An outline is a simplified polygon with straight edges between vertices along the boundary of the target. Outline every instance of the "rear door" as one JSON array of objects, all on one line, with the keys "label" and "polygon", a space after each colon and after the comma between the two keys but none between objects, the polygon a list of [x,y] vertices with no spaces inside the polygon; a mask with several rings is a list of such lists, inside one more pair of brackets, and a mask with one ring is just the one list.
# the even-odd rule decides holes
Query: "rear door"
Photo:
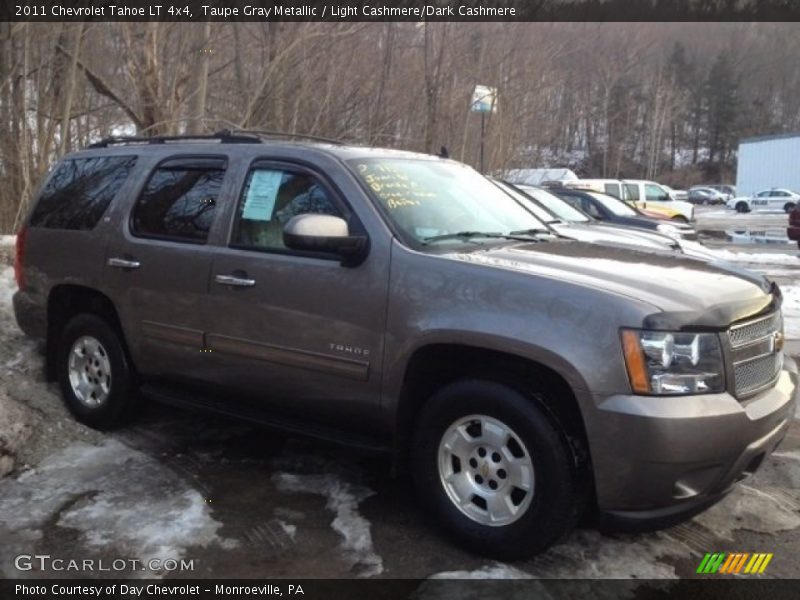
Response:
[{"label": "rear door", "polygon": [[340,216],[348,221],[351,233],[362,226],[343,195],[322,173],[299,163],[262,160],[253,164],[247,173],[233,213],[229,247],[215,249],[208,306],[215,316],[207,324],[207,346],[214,363],[213,382],[230,389],[239,389],[254,401],[316,418],[346,418],[349,413],[362,422],[369,407],[378,411],[389,272],[390,241],[370,239],[370,255],[360,266],[343,266],[337,256],[292,251],[283,244],[282,228],[293,216],[312,213]]},{"label": "rear door", "polygon": [[203,350],[203,333],[206,320],[205,305],[211,261],[211,256],[206,245],[216,221],[217,207],[228,194],[226,177],[227,161],[224,156],[194,155],[178,155],[159,162],[151,171],[121,225],[121,231],[110,243],[105,266],[128,342],[138,368],[145,374],[184,379],[202,379],[204,371]]}]

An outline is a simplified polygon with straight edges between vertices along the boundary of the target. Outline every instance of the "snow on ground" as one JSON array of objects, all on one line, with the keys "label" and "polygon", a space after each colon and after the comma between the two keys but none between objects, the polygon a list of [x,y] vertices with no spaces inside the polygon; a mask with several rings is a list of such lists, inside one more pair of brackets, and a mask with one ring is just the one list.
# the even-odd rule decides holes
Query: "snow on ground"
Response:
[{"label": "snow on ground", "polygon": [[[55,521],[57,526],[74,530],[85,548],[99,550],[117,549],[119,557],[136,558],[146,564],[151,559],[184,559],[188,547],[217,545],[223,548],[231,547],[232,542],[217,536],[221,524],[212,518],[206,499],[177,475],[147,455],[109,438],[98,445],[76,443],[45,459],[37,468],[26,471],[14,480],[8,479],[0,483],[0,564],[6,577],[20,576],[13,566],[13,556],[30,552],[33,542],[42,538],[45,524]],[[152,576],[160,573],[147,571],[141,575]]]},{"label": "snow on ground", "polygon": [[342,480],[334,474],[310,475],[279,472],[272,476],[279,490],[290,492],[303,492],[321,495],[327,498],[326,507],[336,515],[331,525],[342,537],[341,545],[347,556],[352,570],[360,577],[371,577],[383,573],[383,560],[374,552],[369,522],[358,513],[358,504],[375,493],[371,489]]},{"label": "snow on ground", "polygon": [[783,294],[784,329],[787,339],[800,339],[800,285],[782,285],[781,290]]},{"label": "snow on ground", "polygon": [[0,246],[14,246],[16,242],[16,235],[0,235]]}]

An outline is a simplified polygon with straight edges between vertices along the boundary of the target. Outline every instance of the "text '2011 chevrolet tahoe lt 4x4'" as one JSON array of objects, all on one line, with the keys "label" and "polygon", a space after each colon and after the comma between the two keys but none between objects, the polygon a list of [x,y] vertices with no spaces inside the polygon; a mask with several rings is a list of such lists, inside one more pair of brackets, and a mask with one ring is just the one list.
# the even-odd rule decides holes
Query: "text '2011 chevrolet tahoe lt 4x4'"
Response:
[{"label": "text '2011 chevrolet tahoe lt 4x4'", "polygon": [[670,252],[628,249],[561,239],[497,186],[460,162],[419,154],[226,132],[203,139],[108,140],[59,160],[44,184],[18,240],[15,314],[23,331],[47,341],[49,376],[59,381],[65,401],[78,420],[101,429],[124,423],[141,396],[247,418],[275,428],[391,451],[397,464],[409,466],[421,499],[456,540],[477,552],[507,559],[542,551],[566,534],[588,510],[604,525],[642,528],[663,526],[689,517],[721,498],[735,482],[755,469],[783,438],[795,411],[796,367],[784,357],[780,290],[762,276]]}]

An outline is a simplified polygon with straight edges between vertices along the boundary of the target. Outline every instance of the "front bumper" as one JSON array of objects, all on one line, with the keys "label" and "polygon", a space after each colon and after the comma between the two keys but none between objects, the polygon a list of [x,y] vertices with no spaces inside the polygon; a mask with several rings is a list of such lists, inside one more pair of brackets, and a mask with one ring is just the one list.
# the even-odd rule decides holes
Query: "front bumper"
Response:
[{"label": "front bumper", "polygon": [[784,438],[795,416],[796,409],[797,367],[789,358],[775,386],[741,403],[727,393],[680,397],[651,397],[616,394],[601,401],[592,421],[588,423],[598,505],[601,525],[629,529],[655,529],[675,524],[700,512],[723,497],[735,482],[754,472]]}]

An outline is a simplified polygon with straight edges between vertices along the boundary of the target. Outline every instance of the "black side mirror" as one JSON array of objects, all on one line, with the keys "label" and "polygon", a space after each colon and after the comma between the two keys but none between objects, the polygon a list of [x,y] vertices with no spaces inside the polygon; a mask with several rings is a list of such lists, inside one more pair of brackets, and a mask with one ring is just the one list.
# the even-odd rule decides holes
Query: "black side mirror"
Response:
[{"label": "black side mirror", "polygon": [[358,264],[365,258],[369,239],[364,235],[350,235],[347,222],[339,217],[320,214],[306,214],[293,217],[285,226],[283,232],[283,241],[287,248],[300,251],[330,253],[338,255],[342,258],[342,263],[352,267]]}]

